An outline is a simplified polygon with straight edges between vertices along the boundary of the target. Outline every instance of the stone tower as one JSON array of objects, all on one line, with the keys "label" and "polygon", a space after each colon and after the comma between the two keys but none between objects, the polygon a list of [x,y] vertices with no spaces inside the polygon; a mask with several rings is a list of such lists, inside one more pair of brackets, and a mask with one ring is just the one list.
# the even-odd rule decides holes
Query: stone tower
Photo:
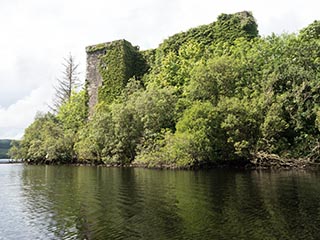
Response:
[{"label": "stone tower", "polygon": [[111,43],[101,43],[103,44],[94,45],[86,47],[87,58],[86,79],[88,83],[87,88],[88,93],[89,97],[88,108],[89,106],[89,115],[91,116],[93,112],[94,106],[97,104],[98,100],[98,90],[101,85],[103,80],[99,70],[100,62],[100,58],[104,55],[106,54],[107,48],[107,46]]},{"label": "stone tower", "polygon": [[120,95],[122,90],[126,85],[129,79],[134,76],[138,79],[147,71],[147,64],[138,47],[132,46],[131,43],[125,40],[118,40],[114,41],[86,47],[87,59],[87,73],[86,71],[87,89],[89,98],[88,102],[89,114],[91,117],[94,111],[94,106],[100,101],[104,101],[108,103],[112,102],[116,97]]}]

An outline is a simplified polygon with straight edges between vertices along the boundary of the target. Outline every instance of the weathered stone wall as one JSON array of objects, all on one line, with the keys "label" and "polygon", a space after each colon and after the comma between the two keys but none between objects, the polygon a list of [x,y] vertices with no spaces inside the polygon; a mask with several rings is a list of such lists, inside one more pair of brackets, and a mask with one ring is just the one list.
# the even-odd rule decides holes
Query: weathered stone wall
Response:
[{"label": "weathered stone wall", "polygon": [[117,40],[115,41],[86,47],[87,57],[87,68],[86,79],[88,84],[87,89],[89,98],[88,102],[89,114],[91,117],[94,111],[94,107],[98,102],[103,101],[110,104],[116,97],[120,95],[122,90],[126,85],[129,79],[134,76],[138,79],[141,79],[148,69],[148,63],[140,52],[138,47],[131,46],[131,43],[125,40]]},{"label": "weathered stone wall", "polygon": [[87,47],[86,49],[87,55],[87,61],[86,78],[88,82],[88,89],[87,89],[89,97],[88,108],[89,106],[89,115],[91,116],[93,112],[94,106],[97,104],[98,100],[98,90],[101,85],[103,80],[99,70],[100,60],[100,58],[104,55],[105,55],[107,47],[109,43],[103,43],[105,44],[101,44]]}]

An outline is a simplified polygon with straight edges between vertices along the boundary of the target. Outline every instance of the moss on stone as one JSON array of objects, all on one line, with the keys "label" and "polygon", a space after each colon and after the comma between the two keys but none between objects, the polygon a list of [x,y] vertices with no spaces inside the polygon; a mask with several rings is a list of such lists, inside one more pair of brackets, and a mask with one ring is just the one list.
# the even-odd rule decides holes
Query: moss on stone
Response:
[{"label": "moss on stone", "polygon": [[119,40],[109,43],[105,48],[105,53],[100,59],[99,71],[102,77],[102,85],[99,89],[98,97],[99,101],[104,101],[108,103],[112,102],[117,96],[119,96],[122,90],[126,85],[129,79],[134,76],[139,79],[144,75],[148,68],[147,64],[143,57],[140,53],[138,47],[134,47],[128,41],[124,40]]},{"label": "moss on stone", "polygon": [[99,44],[86,47],[86,52],[88,53],[92,53],[98,51],[104,50],[110,43],[101,43]]}]

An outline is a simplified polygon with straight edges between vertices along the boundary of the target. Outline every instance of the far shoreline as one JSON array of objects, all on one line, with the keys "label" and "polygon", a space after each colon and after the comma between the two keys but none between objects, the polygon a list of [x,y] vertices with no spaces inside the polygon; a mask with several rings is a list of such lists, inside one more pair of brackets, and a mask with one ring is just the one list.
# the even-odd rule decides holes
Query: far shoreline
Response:
[{"label": "far shoreline", "polygon": [[0,164],[8,164],[21,163],[25,163],[21,160],[16,160],[7,158],[9,159],[7,159],[3,158],[5,159],[0,159]]}]

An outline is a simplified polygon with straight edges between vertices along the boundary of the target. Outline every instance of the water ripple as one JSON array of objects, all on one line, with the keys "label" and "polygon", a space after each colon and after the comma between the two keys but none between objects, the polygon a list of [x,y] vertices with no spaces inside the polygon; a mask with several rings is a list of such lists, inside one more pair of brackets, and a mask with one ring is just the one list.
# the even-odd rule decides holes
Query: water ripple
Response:
[{"label": "water ripple", "polygon": [[168,171],[137,169],[120,169],[92,167],[70,167],[7,165],[0,166],[0,240],[23,239],[320,239],[320,187],[319,174],[307,172],[265,172],[251,171],[245,172],[221,170],[201,171]]}]

